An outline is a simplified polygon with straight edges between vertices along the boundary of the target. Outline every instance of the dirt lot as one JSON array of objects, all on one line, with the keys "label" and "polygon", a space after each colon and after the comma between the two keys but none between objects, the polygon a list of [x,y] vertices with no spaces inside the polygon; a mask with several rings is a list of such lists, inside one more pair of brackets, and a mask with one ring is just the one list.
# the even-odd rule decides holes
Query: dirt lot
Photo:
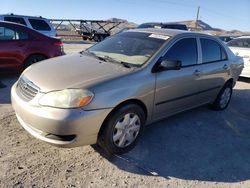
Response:
[{"label": "dirt lot", "polygon": [[[120,156],[106,156],[98,148],[90,146],[68,149],[56,148],[34,138],[21,128],[10,105],[10,87],[18,77],[12,75],[4,77],[3,81],[8,87],[0,90],[0,187],[122,187],[226,187],[250,187],[250,81],[245,79],[238,82],[235,88],[231,103],[227,110],[219,112],[212,111],[206,106],[186,112],[153,124],[147,127],[142,138],[136,147],[130,153]],[[67,42],[64,50],[69,53],[83,49],[91,45],[84,43],[73,43]]]}]

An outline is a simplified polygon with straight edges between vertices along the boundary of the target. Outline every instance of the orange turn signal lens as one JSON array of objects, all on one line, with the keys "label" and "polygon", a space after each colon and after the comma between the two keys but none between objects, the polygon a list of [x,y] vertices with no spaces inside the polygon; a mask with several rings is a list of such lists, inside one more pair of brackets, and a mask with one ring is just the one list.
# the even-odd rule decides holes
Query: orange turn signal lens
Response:
[{"label": "orange turn signal lens", "polygon": [[94,96],[84,96],[86,97],[82,97],[79,102],[79,107],[82,107],[88,105],[91,101],[93,97]]}]

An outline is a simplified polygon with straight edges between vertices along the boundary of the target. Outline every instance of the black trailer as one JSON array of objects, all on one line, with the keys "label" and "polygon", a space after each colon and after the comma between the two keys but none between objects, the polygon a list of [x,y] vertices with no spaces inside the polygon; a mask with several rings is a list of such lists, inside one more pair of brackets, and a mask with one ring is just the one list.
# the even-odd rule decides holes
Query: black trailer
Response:
[{"label": "black trailer", "polygon": [[[63,24],[65,24],[70,25],[74,30],[76,35],[75,36],[81,36],[83,40],[92,40],[97,42],[101,41],[107,37],[111,35],[111,31],[123,22],[117,22],[106,20],[84,20],[64,19],[50,19],[50,21],[54,26],[57,31],[59,30],[61,31],[64,29],[62,28]],[[59,34],[58,36],[68,36],[67,32],[66,34]],[[72,34],[69,36],[74,36],[72,35]]]}]

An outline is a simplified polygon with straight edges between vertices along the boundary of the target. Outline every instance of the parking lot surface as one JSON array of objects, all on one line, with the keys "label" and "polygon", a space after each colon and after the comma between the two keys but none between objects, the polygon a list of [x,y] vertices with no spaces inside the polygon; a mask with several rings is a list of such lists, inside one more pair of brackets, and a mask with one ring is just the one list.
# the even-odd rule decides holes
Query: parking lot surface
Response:
[{"label": "parking lot surface", "polygon": [[[0,90],[0,187],[123,187],[227,187],[250,187],[250,80],[240,79],[237,83],[229,107],[224,111],[212,111],[206,106],[188,111],[163,120],[148,126],[137,146],[130,152],[121,156],[107,156],[95,146],[88,146],[69,149],[57,148],[49,145],[30,136],[19,124],[10,104],[10,87],[17,79],[17,75],[6,75],[2,80],[7,87]],[[87,42],[67,42],[64,46],[66,53],[71,53],[79,51],[93,45]]]}]

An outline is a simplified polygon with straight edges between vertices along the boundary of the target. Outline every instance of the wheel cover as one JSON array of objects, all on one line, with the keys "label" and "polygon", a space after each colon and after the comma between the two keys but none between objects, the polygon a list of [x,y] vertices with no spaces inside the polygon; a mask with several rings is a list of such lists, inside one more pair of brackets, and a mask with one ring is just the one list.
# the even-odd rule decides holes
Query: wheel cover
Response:
[{"label": "wheel cover", "polygon": [[140,119],[138,115],[133,113],[128,113],[126,114],[118,120],[114,128],[113,135],[113,141],[116,146],[120,148],[123,148],[128,146],[134,142],[138,135],[140,131],[141,123]]},{"label": "wheel cover", "polygon": [[221,108],[227,107],[225,106],[229,103],[231,96],[231,94],[232,92],[230,88],[226,88],[222,94],[220,100],[220,104]]}]

